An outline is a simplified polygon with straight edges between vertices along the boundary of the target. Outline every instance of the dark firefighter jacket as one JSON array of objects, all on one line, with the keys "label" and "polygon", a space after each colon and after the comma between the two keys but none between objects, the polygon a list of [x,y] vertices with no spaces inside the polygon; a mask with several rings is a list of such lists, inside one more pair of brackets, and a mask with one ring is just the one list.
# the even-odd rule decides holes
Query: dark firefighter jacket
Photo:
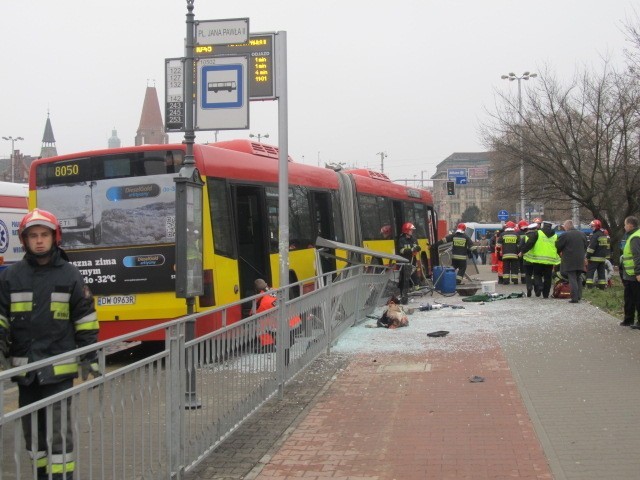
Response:
[{"label": "dark firefighter jacket", "polygon": [[413,253],[419,250],[418,244],[415,238],[411,235],[407,235],[403,233],[398,239],[397,246],[397,253],[402,256],[411,261]]},{"label": "dark firefighter jacket", "polygon": [[444,243],[452,243],[452,260],[462,260],[466,261],[473,247],[473,243],[471,239],[462,232],[457,232],[448,235],[443,239]]},{"label": "dark firefighter jacket", "polygon": [[[0,340],[10,343],[9,353],[14,367],[41,360],[97,342],[99,326],[92,296],[77,268],[68,262],[63,251],[55,249],[50,262],[43,266],[38,265],[34,257],[28,252],[21,261],[12,265],[0,273]],[[50,384],[78,376],[78,364],[73,358],[63,363],[47,366],[23,376],[14,378],[20,385],[29,385],[37,377],[38,384]]]},{"label": "dark firefighter jacket", "polygon": [[587,259],[591,262],[604,262],[610,255],[610,239],[602,230],[598,229],[592,233],[586,253]]},{"label": "dark firefighter jacket", "polygon": [[507,229],[500,235],[497,241],[501,254],[501,260],[514,260],[518,259],[518,255],[520,251],[519,240],[520,242],[520,236],[512,229]]}]

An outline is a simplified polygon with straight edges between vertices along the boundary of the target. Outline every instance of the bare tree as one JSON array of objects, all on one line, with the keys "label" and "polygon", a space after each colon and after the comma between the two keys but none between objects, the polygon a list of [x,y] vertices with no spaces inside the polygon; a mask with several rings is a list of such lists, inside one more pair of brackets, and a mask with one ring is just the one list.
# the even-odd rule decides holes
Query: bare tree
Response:
[{"label": "bare tree", "polygon": [[513,166],[523,160],[527,174],[524,195],[549,205],[567,209],[572,202],[586,209],[593,217],[601,219],[612,235],[615,245],[621,236],[624,217],[640,210],[640,177],[639,144],[640,136],[638,83],[634,75],[615,73],[605,61],[602,74],[586,71],[565,87],[547,70],[525,93],[520,117],[517,99],[497,93],[498,105],[489,122],[482,127],[485,141],[508,171],[514,172]]}]

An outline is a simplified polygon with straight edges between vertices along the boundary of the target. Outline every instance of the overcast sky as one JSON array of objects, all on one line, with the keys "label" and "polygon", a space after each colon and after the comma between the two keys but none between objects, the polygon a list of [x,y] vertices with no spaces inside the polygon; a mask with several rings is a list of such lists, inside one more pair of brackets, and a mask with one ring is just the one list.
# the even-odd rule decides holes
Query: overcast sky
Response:
[{"label": "overcast sky", "polygon": [[[294,160],[309,163],[341,162],[380,170],[380,152],[385,152],[384,170],[392,179],[431,177],[437,164],[453,152],[485,151],[478,133],[486,109],[493,110],[496,91],[517,91],[517,83],[500,80],[502,74],[540,71],[547,65],[562,79],[570,80],[578,68],[602,66],[602,56],[609,56],[615,65],[622,65],[626,41],[622,26],[640,5],[637,0],[393,0],[325,0],[319,3],[302,0],[194,0],[196,21],[249,17],[251,32],[287,31],[288,46],[289,122],[289,151]],[[23,136],[16,146],[25,154],[38,156],[49,110],[59,154],[105,147],[115,127],[124,146],[134,144],[147,82],[155,83],[164,112],[164,59],[184,56],[186,2],[182,0],[0,0],[1,105],[0,136]],[[248,138],[249,133],[270,135],[268,143],[277,144],[277,102],[251,102],[251,129],[220,132],[218,139]],[[214,141],[214,132],[197,132],[196,142]],[[10,154],[10,142],[1,141],[0,159]],[[182,133],[171,133],[170,141],[181,142]]]}]

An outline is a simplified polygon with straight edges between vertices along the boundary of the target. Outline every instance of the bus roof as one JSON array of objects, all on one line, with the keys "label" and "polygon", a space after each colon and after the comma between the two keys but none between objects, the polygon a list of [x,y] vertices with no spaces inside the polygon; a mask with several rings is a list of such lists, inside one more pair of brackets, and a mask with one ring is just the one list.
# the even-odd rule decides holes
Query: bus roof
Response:
[{"label": "bus roof", "polygon": [[344,172],[352,175],[358,192],[361,193],[384,195],[395,199],[420,201],[432,204],[433,200],[430,192],[426,190],[407,186],[392,182],[387,176],[382,173],[364,169],[355,169],[351,170],[345,170]]}]

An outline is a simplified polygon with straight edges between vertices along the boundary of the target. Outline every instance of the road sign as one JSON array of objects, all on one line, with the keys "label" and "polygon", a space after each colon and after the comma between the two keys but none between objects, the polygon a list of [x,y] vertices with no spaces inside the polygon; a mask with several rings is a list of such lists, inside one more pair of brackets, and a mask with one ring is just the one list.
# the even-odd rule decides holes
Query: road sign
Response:
[{"label": "road sign", "polygon": [[249,38],[249,18],[239,18],[237,19],[226,19],[199,21],[195,21],[196,45],[224,45],[247,42]]},{"label": "road sign", "polygon": [[465,176],[456,176],[455,179],[455,183],[459,185],[465,185],[469,182],[467,182],[467,177]]},{"label": "road sign", "polygon": [[165,59],[166,66],[165,77],[165,129],[167,132],[172,131],[184,131],[185,112],[184,97],[184,58]]},{"label": "road sign", "polygon": [[275,33],[251,34],[248,42],[228,45],[199,45],[194,48],[194,54],[198,57],[212,57],[246,55],[250,55],[248,78],[249,95],[251,100],[275,100],[275,79],[274,70],[275,60],[274,53]]},{"label": "road sign", "polygon": [[247,70],[248,60],[246,56],[237,56],[235,57],[207,58],[197,59],[196,64],[197,82],[195,130],[249,129],[249,116],[247,82]]},{"label": "road sign", "polygon": [[448,179],[451,180],[455,181],[456,177],[467,177],[467,168],[449,168],[447,171],[448,175]]},{"label": "road sign", "polygon": [[507,210],[500,210],[498,213],[498,220],[503,221],[507,221],[509,217],[509,214]]}]

